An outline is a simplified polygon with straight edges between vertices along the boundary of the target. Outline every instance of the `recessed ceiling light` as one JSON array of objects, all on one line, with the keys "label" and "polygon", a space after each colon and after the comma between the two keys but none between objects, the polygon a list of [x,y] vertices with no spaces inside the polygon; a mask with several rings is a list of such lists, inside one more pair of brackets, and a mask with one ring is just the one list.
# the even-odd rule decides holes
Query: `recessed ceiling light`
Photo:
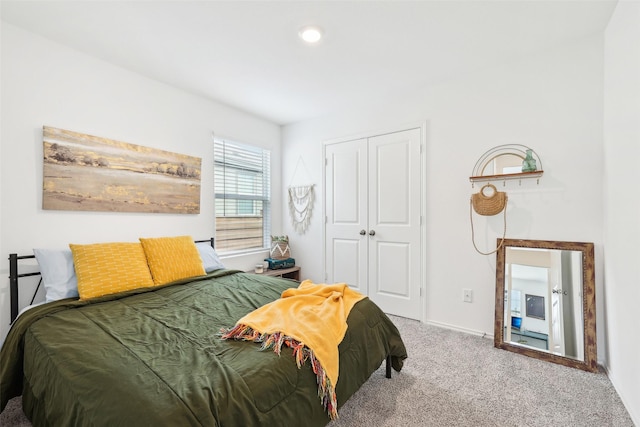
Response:
[{"label": "recessed ceiling light", "polygon": [[307,43],[312,44],[319,42],[323,35],[322,31],[319,27],[315,26],[306,26],[299,30],[299,35],[301,39]]}]

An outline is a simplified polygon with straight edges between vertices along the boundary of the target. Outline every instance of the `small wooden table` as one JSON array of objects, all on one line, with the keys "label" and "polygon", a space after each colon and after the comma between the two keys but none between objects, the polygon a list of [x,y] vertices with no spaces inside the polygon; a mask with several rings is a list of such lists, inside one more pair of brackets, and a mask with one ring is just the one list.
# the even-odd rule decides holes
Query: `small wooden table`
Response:
[{"label": "small wooden table", "polygon": [[258,275],[272,276],[275,277],[280,277],[294,280],[299,281],[300,279],[300,273],[301,267],[295,266],[290,268],[276,269],[264,269],[263,273],[259,273],[251,272]]}]

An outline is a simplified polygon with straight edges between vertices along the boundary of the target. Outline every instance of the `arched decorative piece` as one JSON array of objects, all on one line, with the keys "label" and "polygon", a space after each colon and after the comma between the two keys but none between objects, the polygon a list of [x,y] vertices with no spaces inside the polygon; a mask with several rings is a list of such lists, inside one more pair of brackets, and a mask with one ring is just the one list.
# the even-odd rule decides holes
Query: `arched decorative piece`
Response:
[{"label": "arched decorative piece", "polygon": [[531,148],[520,144],[507,144],[494,147],[487,151],[479,158],[474,167],[470,179],[472,185],[476,182],[517,180],[534,178],[539,179],[543,174],[542,163],[540,158],[536,152]]}]

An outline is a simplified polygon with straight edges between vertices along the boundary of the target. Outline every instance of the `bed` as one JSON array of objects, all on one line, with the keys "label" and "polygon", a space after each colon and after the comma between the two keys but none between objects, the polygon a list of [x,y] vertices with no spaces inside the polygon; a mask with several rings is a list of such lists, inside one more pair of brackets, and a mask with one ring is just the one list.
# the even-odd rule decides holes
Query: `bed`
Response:
[{"label": "bed", "polygon": [[[271,351],[258,351],[259,345],[247,342],[220,339],[220,329],[233,326],[244,315],[280,297],[284,290],[297,286],[298,282],[226,269],[216,269],[203,276],[178,280],[164,285],[126,291],[83,300],[67,298],[33,307],[15,319],[0,353],[0,409],[4,409],[10,398],[21,395],[25,413],[34,425],[91,425],[252,426],[325,425],[331,420],[319,400],[316,377],[308,363],[298,368],[289,348],[283,348],[280,357]],[[399,372],[407,353],[397,329],[386,315],[367,297],[353,305],[347,319],[348,329],[339,347],[339,380],[335,388],[339,409],[386,360],[388,377],[392,368]],[[12,293],[18,289],[17,259],[25,259],[12,254],[16,270],[11,267]]]}]

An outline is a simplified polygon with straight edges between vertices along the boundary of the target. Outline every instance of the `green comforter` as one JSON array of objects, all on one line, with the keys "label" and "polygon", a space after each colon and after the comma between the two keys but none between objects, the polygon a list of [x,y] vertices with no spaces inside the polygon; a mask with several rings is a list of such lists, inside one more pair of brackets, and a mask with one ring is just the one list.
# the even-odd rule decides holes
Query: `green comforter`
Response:
[{"label": "green comforter", "polygon": [[[68,426],[255,426],[326,425],[329,419],[317,395],[316,379],[308,363],[298,370],[289,348],[284,349],[280,357],[270,351],[258,351],[259,345],[249,342],[221,341],[218,335],[221,327],[232,327],[240,317],[280,296],[282,291],[297,284],[287,280],[223,270],[215,272],[204,278],[146,290],[141,290],[85,301],[63,300],[30,309],[16,320],[0,352],[0,409],[4,409],[9,399],[22,394],[24,411],[35,425]],[[336,390],[340,407],[380,365],[387,355],[392,355],[392,367],[399,371],[406,356],[406,351],[396,328],[374,303],[365,298],[354,306],[348,318],[348,331],[340,346],[340,375]]]}]

